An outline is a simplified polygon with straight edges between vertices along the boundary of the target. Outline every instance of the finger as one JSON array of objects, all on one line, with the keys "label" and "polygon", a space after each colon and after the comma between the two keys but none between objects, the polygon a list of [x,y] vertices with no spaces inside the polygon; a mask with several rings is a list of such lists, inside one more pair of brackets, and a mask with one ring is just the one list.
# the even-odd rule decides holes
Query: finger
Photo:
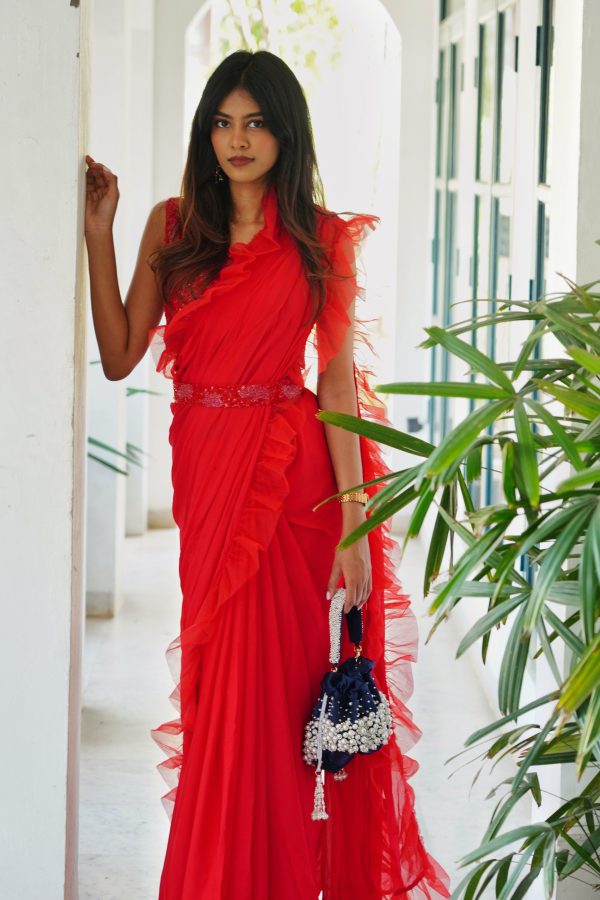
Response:
[{"label": "finger", "polygon": [[357,605],[359,609],[363,607],[367,601],[369,597],[370,592],[368,588],[368,581],[363,587],[359,603]]},{"label": "finger", "polygon": [[346,586],[346,592],[344,609],[345,613],[348,613],[356,603],[357,594],[356,591],[356,586],[351,584],[352,585]]},{"label": "finger", "polygon": [[340,574],[341,574],[341,568],[338,563],[334,563],[330,575],[327,586],[327,599],[331,599],[336,589]]}]

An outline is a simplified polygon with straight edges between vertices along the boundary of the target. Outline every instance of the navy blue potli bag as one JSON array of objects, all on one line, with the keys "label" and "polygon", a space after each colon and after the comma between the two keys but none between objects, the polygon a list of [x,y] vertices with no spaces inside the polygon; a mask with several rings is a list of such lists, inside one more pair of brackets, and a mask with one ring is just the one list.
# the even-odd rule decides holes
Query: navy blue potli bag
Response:
[{"label": "navy blue potli bag", "polygon": [[[325,674],[321,682],[321,694],[315,703],[304,733],[303,757],[306,763],[315,767],[316,781],[312,819],[327,819],[324,795],[324,772],[332,772],[337,781],[348,776],[343,769],[356,753],[371,754],[387,743],[392,733],[392,719],[387,697],[378,690],[371,673],[375,661],[361,656],[363,631],[361,610],[355,607],[344,615],[345,588],[338,588],[330,601],[329,621],[330,629],[330,656],[331,670]],[[349,637],[355,648],[355,654],[340,664],[342,620],[346,618]]]}]

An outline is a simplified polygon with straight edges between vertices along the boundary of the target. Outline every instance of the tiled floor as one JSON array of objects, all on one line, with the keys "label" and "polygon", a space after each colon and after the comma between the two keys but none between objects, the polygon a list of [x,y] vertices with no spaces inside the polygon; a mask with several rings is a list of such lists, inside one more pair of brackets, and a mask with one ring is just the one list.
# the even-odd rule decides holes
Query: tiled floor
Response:
[{"label": "tiled floor", "polygon": [[[177,715],[167,699],[173,685],[163,652],[177,630],[180,601],[177,570],[178,538],[177,529],[154,530],[126,541],[125,603],[119,614],[112,620],[88,619],[86,625],[84,707],[83,711],[80,834],[80,900],[156,900],[169,823],[159,798],[168,789],[154,766],[164,758],[148,733],[151,728]],[[405,556],[399,575],[405,589],[410,593],[420,632],[419,660],[414,668],[415,690],[409,705],[424,735],[410,753],[420,762],[420,769],[411,780],[416,796],[418,820],[429,851],[449,870],[453,889],[465,873],[456,867],[457,859],[478,845],[495,800],[483,801],[490,787],[513,771],[499,766],[490,778],[488,765],[471,791],[470,786],[480,764],[463,765],[476,754],[466,754],[446,765],[445,760],[461,751],[465,737],[494,717],[466,658],[453,658],[460,637],[449,622],[439,628],[427,646],[423,643],[432,621],[419,594],[423,549],[415,542]]]}]

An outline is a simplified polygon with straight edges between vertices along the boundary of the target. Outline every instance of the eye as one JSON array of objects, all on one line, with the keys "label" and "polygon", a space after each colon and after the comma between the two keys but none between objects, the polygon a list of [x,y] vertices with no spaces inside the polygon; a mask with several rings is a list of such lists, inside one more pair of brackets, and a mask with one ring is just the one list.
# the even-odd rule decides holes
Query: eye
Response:
[{"label": "eye", "polygon": [[264,121],[260,120],[252,120],[248,123],[251,125],[258,125],[256,126],[264,127],[265,124]]},{"label": "eye", "polygon": [[227,120],[216,118],[213,123],[215,126],[219,126],[220,123],[223,123],[228,124]]}]

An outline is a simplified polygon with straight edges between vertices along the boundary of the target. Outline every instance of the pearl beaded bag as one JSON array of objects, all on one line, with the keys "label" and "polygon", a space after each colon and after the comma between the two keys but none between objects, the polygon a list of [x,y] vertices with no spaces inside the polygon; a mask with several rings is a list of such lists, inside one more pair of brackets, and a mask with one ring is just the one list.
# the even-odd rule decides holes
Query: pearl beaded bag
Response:
[{"label": "pearl beaded bag", "polygon": [[[337,588],[331,600],[329,613],[331,670],[325,674],[321,682],[321,694],[315,703],[304,733],[303,758],[306,763],[315,767],[316,781],[312,819],[328,819],[325,807],[324,788],[325,771],[334,772],[334,779],[341,780],[347,777],[344,768],[356,753],[367,754],[373,753],[387,743],[392,733],[392,717],[387,697],[378,690],[371,673],[375,662],[362,656],[362,611],[354,606],[344,617],[345,588]],[[346,617],[349,636],[355,647],[355,654],[340,664],[342,620]]]}]

